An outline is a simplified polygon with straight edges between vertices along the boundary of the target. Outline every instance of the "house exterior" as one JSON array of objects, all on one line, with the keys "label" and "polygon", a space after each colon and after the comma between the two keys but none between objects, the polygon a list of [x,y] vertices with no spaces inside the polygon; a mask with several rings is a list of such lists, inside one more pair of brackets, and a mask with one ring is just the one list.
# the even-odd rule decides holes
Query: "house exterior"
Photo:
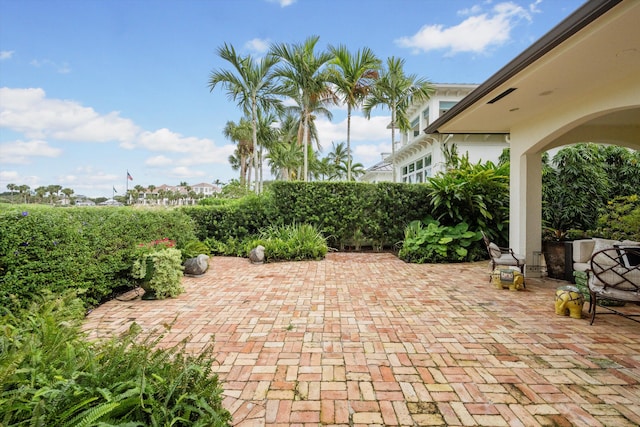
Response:
[{"label": "house exterior", "polygon": [[427,134],[422,131],[479,86],[474,84],[434,84],[435,91],[428,101],[414,104],[406,111],[412,128],[407,132],[399,132],[399,139],[395,144],[395,154],[383,154],[383,160],[367,169],[360,181],[372,182],[393,181],[393,166],[396,170],[396,182],[413,183],[420,183],[444,170],[445,164],[444,148],[456,144],[458,155],[468,154],[469,160],[473,163],[489,161],[496,163],[503,150],[508,147],[508,140],[504,135],[484,134],[451,135],[435,134]]},{"label": "house exterior", "polygon": [[541,38],[507,64],[451,109],[424,129],[425,133],[439,136],[478,134],[508,135],[510,143],[510,193],[509,246],[527,258],[526,275],[540,276],[535,260],[540,258],[542,237],[541,200],[542,155],[545,151],[565,145],[582,142],[608,143],[640,151],[640,11],[640,2],[633,0],[589,0]]}]

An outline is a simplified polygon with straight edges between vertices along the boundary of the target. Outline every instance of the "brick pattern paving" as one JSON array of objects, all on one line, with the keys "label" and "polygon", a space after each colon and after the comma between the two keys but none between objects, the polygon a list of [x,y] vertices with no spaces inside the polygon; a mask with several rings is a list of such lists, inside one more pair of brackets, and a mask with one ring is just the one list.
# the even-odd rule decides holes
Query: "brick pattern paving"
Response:
[{"label": "brick pattern paving", "polygon": [[[554,315],[554,288],[567,282],[529,278],[525,291],[496,290],[488,282],[487,264],[409,265],[390,254],[331,253],[322,261],[251,265],[245,258],[213,257],[209,272],[202,278],[184,278],[186,292],[177,298],[161,301],[113,300],[93,310],[84,324],[91,339],[125,332],[134,320],[146,330],[160,329],[178,317],[162,345],[173,345],[188,337],[188,349],[196,353],[213,341],[218,363],[217,371],[224,387],[224,406],[232,412],[234,426],[295,426],[316,425],[365,426],[640,426],[640,324],[616,315],[599,315],[592,327],[587,318],[577,319]],[[623,309],[640,312],[640,307],[632,306]]]}]

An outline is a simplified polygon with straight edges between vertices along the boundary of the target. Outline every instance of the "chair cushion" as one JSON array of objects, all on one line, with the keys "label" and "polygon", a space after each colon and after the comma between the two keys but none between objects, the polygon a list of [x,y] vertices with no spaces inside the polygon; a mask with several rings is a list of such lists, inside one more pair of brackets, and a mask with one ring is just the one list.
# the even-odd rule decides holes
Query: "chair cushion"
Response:
[{"label": "chair cushion", "polygon": [[517,263],[524,264],[525,262],[525,258],[519,255],[515,255],[517,259],[513,259],[515,258],[509,254],[503,254],[499,257],[494,259],[497,265],[503,265],[516,266],[519,264]]},{"label": "chair cushion", "polygon": [[573,251],[573,263],[588,263],[594,251],[595,240],[591,239],[581,239],[572,241]]},{"label": "chair cushion", "polygon": [[489,251],[491,258],[500,258],[502,255],[502,253],[500,249],[495,243],[491,242],[489,245]]},{"label": "chair cushion", "polygon": [[[602,250],[607,249],[613,248],[615,244],[621,243],[619,241],[615,240],[596,238],[594,238],[594,245],[593,254]],[[598,254],[600,255],[595,255],[594,261],[602,265],[614,265],[617,263],[609,257],[603,254]]]}]

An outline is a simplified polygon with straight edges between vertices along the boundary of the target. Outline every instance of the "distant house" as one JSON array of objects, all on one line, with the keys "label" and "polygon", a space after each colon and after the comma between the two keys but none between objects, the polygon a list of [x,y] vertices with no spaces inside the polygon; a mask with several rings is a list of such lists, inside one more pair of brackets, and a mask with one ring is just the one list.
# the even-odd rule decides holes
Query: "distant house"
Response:
[{"label": "distant house", "polygon": [[221,193],[222,189],[219,186],[207,183],[201,183],[191,186],[191,187],[196,194],[201,195],[205,197],[210,197],[217,193]]},{"label": "distant house", "polygon": [[187,205],[196,204],[199,199],[210,197],[222,191],[220,187],[216,185],[207,183],[201,183],[191,186],[171,186],[164,184],[158,186],[139,194],[138,203],[142,204],[165,205]]},{"label": "distant house", "polygon": [[508,141],[504,135],[486,134],[453,135],[441,134],[425,134],[423,130],[475,89],[478,85],[472,84],[434,84],[435,91],[428,101],[413,104],[407,112],[412,128],[407,132],[397,132],[399,139],[395,144],[395,154],[383,156],[383,161],[378,163],[367,169],[360,180],[370,182],[393,181],[393,164],[396,170],[396,182],[413,183],[420,183],[444,170],[445,163],[444,148],[456,144],[458,155],[468,154],[469,160],[473,163],[491,161],[495,163],[504,149],[508,147]]},{"label": "distant house", "polygon": [[100,203],[99,205],[102,206],[123,206],[123,204],[113,199],[109,199],[105,201]]}]

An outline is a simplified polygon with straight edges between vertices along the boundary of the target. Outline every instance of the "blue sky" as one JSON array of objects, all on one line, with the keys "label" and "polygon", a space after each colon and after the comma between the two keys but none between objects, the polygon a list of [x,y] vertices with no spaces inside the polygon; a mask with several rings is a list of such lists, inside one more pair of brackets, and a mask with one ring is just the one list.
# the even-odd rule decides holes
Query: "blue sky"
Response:
[{"label": "blue sky", "polygon": [[[221,132],[228,120],[238,121],[243,114],[219,87],[210,93],[207,84],[211,70],[229,67],[215,53],[225,41],[241,53],[261,57],[272,43],[301,43],[311,35],[319,36],[319,49],[342,43],[354,51],[367,45],[383,60],[392,55],[406,59],[405,70],[436,83],[481,83],[583,4],[580,0],[175,0],[0,0],[0,192],[10,183],[35,187],[57,184],[91,197],[110,196],[114,187],[121,194],[125,191],[127,169],[134,179],[128,186],[228,181],[238,175],[227,162],[235,147]],[[390,152],[389,111],[380,108],[366,121],[358,110],[352,120],[352,145],[355,160],[368,167],[379,161],[381,152]],[[331,150],[332,142],[346,141],[345,109],[336,106],[332,122],[320,118],[317,123],[324,155]]]}]

